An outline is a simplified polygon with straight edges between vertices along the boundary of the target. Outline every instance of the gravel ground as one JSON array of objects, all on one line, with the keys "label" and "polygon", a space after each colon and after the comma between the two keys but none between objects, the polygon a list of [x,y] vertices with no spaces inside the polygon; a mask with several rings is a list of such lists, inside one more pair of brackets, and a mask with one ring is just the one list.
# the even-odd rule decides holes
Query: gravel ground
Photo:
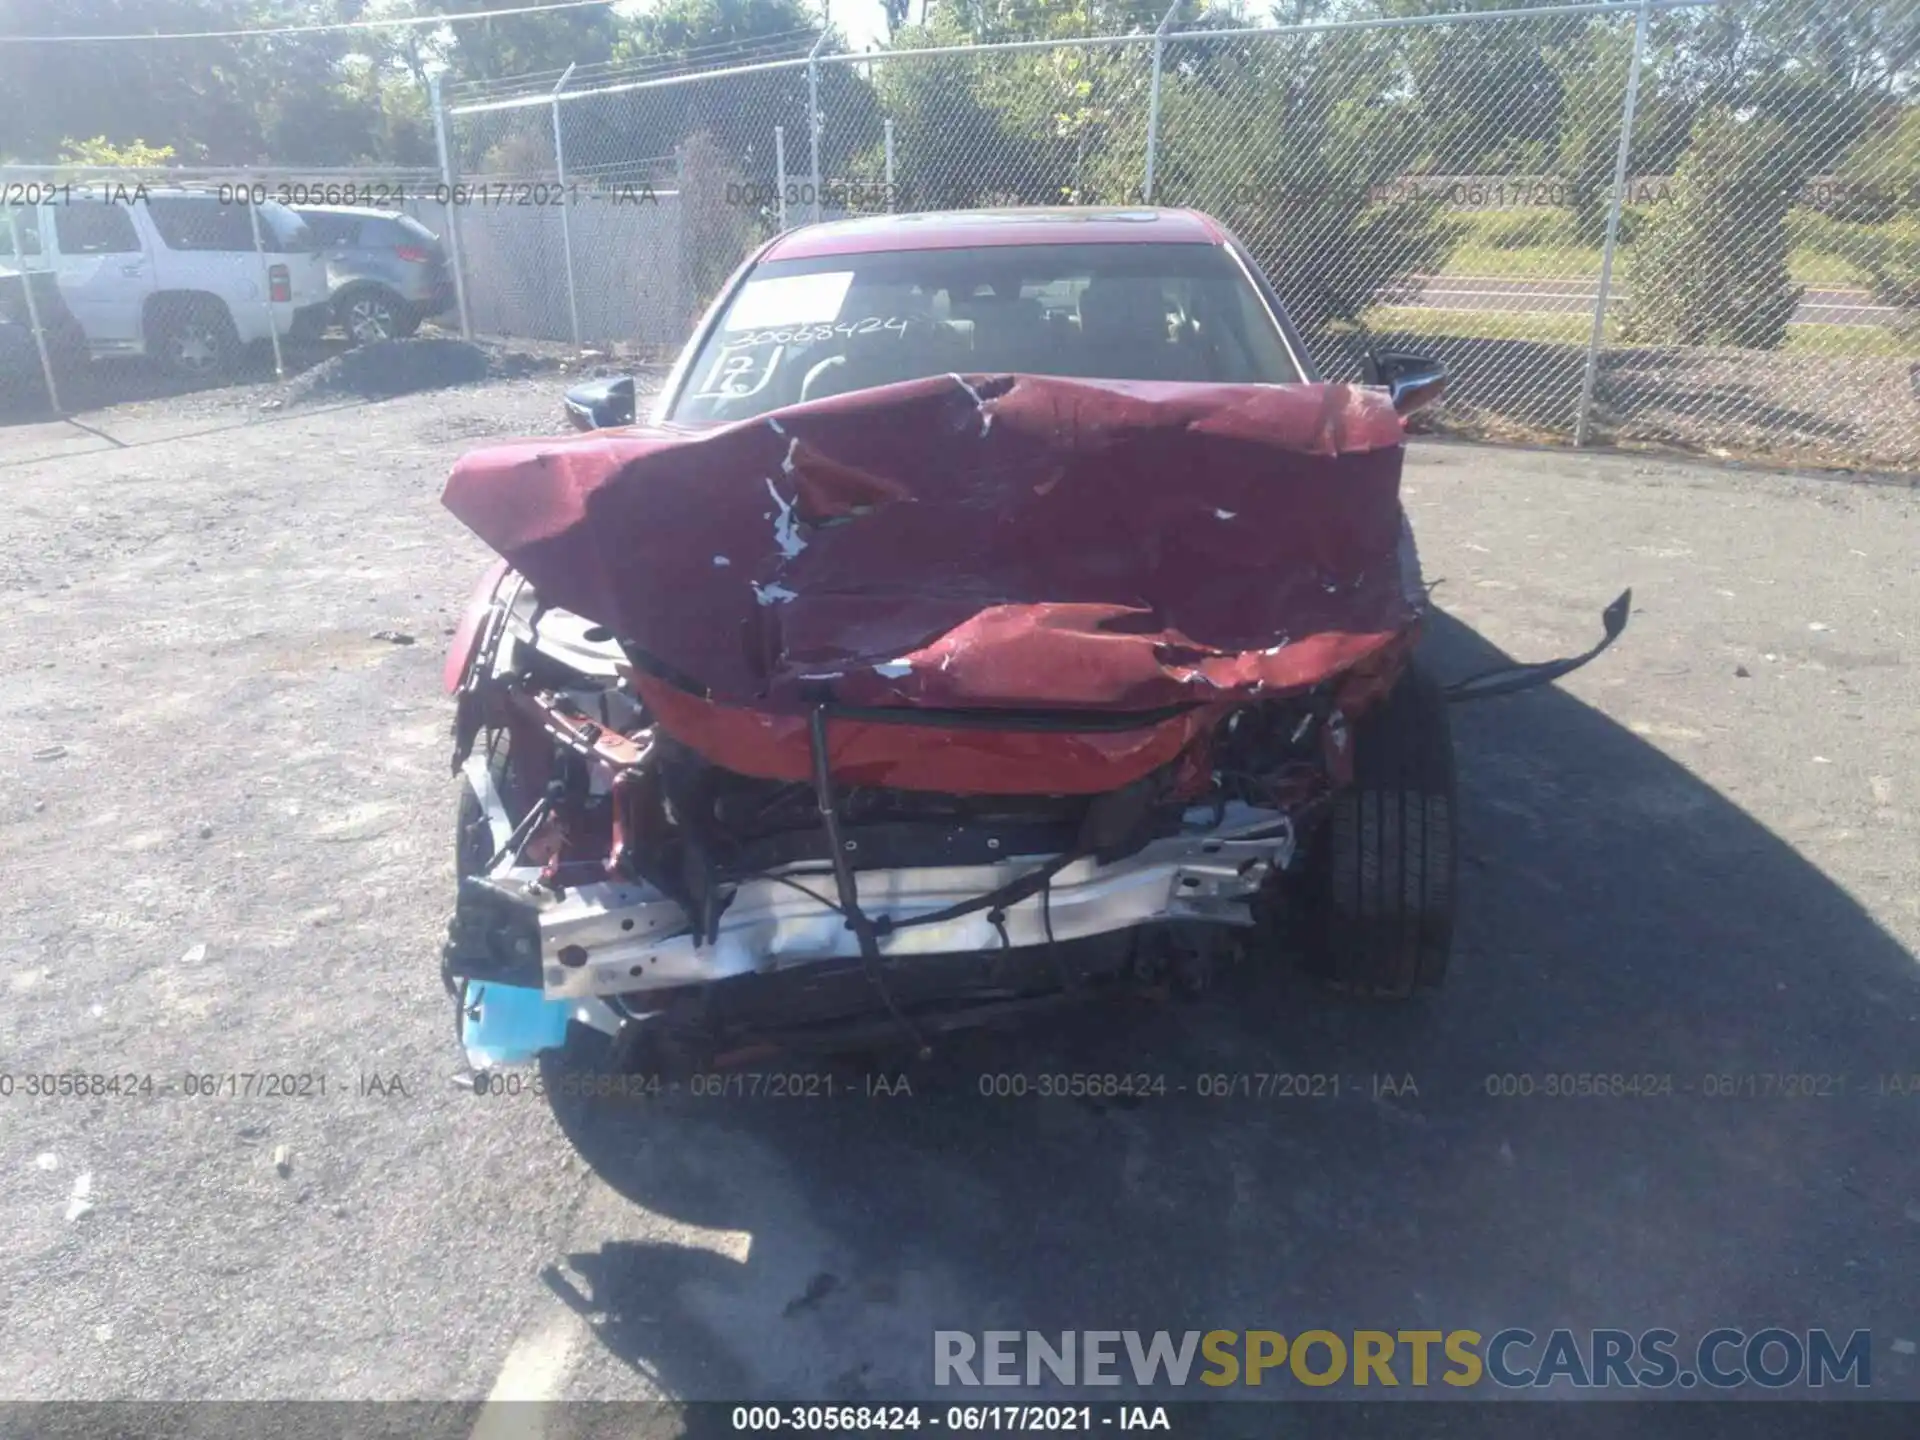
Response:
[{"label": "gravel ground", "polygon": [[[316,402],[387,398],[411,392],[547,373],[591,374],[634,365],[599,350],[583,350],[557,341],[484,339],[471,343],[429,324],[415,337],[352,347],[339,335],[289,345],[282,351],[282,373],[276,378],[271,348],[261,345],[250,346],[227,376],[200,382],[178,379],[146,360],[101,359],[62,383],[62,403],[79,424],[89,425],[104,412],[111,411],[112,423],[124,426],[130,419],[161,419],[177,424],[200,420],[230,421],[253,409],[274,410]],[[43,390],[33,387],[30,395],[0,380],[0,428],[48,419]]]},{"label": "gravel ground", "polygon": [[[1854,471],[1911,475],[1920,468],[1920,394],[1913,373],[1920,364],[1911,357],[1778,354],[1745,350],[1611,347],[1603,351],[1596,381],[1588,444]],[[1422,426],[1458,437],[1564,445],[1574,436],[1584,379],[1585,348],[1579,345],[1410,333],[1375,336],[1379,345],[1442,358],[1453,376],[1446,403],[1422,418]],[[1318,345],[1334,374],[1357,374],[1349,337]]]},{"label": "gravel ground", "polygon": [[1673,446],[1698,452],[1810,464],[1912,472],[1920,467],[1920,396],[1913,379],[1915,359],[1871,356],[1781,355],[1739,350],[1619,350],[1607,351],[1597,399],[1595,433],[1603,442]]},{"label": "gravel ground", "polygon": [[[1671,1328],[1692,1339],[1715,1325],[1871,1328],[1876,1392],[1919,1399],[1920,1098],[1883,1081],[1920,1070],[1920,687],[1920,500],[1904,489],[1670,463],[1420,443],[1409,460],[1409,505],[1449,616],[1434,631],[1434,663],[1456,675],[1502,651],[1536,658],[1589,644],[1603,603],[1631,582],[1640,610],[1618,647],[1560,688],[1458,711],[1465,849],[1462,934],[1447,991],[1405,1009],[1341,1006],[1290,978],[1242,977],[1191,1006],[1121,1005],[954,1047],[916,1076],[913,1096],[580,1107],[464,1093],[436,956],[450,892],[452,800],[440,650],[486,554],[436,503],[450,461],[474,443],[558,423],[557,376],[389,400],[262,412],[251,393],[0,430],[8,509],[0,566],[15,618],[0,634],[0,953],[5,954],[0,1071],[15,1077],[0,1142],[0,1398],[481,1398],[493,1391],[581,1397],[930,1397],[934,1328]],[[27,1097],[22,1076],[55,1070],[154,1077],[323,1076],[325,1094]],[[1191,1093],[1132,1107],[978,1097],[982,1073],[1157,1072]],[[1576,1072],[1670,1076],[1673,1094],[1649,1099],[1493,1098],[1486,1077]],[[1338,1098],[1192,1100],[1199,1075],[1339,1074]],[[1766,1095],[1779,1073],[1845,1076],[1819,1099]]]}]

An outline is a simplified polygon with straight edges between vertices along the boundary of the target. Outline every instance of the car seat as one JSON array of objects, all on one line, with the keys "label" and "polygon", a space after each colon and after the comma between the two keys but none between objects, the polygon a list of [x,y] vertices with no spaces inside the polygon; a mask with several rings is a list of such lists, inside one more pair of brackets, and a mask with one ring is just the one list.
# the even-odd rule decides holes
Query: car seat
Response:
[{"label": "car seat", "polygon": [[1083,373],[1124,379],[1151,380],[1186,380],[1190,367],[1169,336],[1169,311],[1158,280],[1141,277],[1105,277],[1093,280],[1082,293],[1079,302],[1081,345],[1086,365]]}]

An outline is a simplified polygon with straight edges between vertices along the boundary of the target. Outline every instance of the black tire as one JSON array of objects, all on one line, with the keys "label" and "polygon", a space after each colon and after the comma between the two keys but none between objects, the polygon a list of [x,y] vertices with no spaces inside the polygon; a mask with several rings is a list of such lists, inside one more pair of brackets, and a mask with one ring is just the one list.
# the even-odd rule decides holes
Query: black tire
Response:
[{"label": "black tire", "polygon": [[151,323],[153,354],[165,370],[181,379],[205,381],[231,372],[240,352],[239,338],[230,313],[223,303],[208,297],[159,302]]},{"label": "black tire", "polygon": [[363,286],[345,291],[334,303],[335,319],[354,346],[409,336],[419,324],[412,307],[392,292],[377,286]]},{"label": "black tire", "polygon": [[1308,966],[1343,991],[1384,998],[1404,998],[1442,983],[1450,955],[1456,904],[1457,848],[1457,788],[1447,704],[1436,682],[1418,667],[1410,667],[1392,692],[1353,727],[1354,783],[1334,798],[1326,822],[1315,838],[1308,866]]}]

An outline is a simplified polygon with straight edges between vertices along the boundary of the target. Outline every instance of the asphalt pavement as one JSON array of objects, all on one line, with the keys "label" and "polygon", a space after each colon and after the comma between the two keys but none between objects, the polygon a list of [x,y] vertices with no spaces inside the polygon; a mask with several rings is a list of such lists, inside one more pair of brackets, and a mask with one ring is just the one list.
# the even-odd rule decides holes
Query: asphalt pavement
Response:
[{"label": "asphalt pavement", "polygon": [[[1605,602],[1631,583],[1637,613],[1617,647],[1557,688],[1456,711],[1463,808],[1462,922],[1450,984],[1429,1001],[1375,1008],[1333,999],[1279,968],[1235,975],[1194,1003],[1123,1002],[954,1045],[887,1093],[595,1103],[458,1089],[453,1017],[435,972],[452,879],[453,790],[439,652],[486,554],[436,503],[448,464],[470,445],[559,423],[552,379],[289,412],[131,406],[93,416],[85,443],[32,425],[0,430],[9,509],[0,554],[11,622],[0,631],[0,942],[7,999],[0,1032],[0,1398],[953,1398],[931,1384],[934,1330],[1668,1327],[1692,1339],[1717,1326],[1871,1329],[1875,1393],[1920,1399],[1920,1078],[1920,593],[1911,489],[1650,459],[1416,442],[1407,499],[1440,605],[1429,657],[1444,674],[1586,648]],[[1158,1074],[1169,1093],[1136,1104],[990,1095],[996,1075]],[[1548,1076],[1640,1077],[1633,1091],[1565,1096]],[[1214,1079],[1286,1074],[1337,1079],[1297,1096]]]}]

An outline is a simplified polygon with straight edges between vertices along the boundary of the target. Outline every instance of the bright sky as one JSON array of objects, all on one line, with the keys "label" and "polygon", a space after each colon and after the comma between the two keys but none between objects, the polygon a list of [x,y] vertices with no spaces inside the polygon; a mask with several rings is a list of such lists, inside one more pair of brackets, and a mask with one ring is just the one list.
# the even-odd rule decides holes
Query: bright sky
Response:
[{"label": "bright sky", "polygon": [[[839,27],[852,51],[861,52],[870,48],[879,49],[885,44],[887,33],[883,0],[815,0],[825,6],[828,18]],[[614,7],[618,13],[629,14],[643,13],[651,3],[635,3],[629,0]],[[912,14],[917,20],[923,0],[910,0]]]},{"label": "bright sky", "polygon": [[884,7],[880,0],[822,0],[828,7],[829,16],[845,36],[850,49],[856,52],[883,46],[887,35]]}]

